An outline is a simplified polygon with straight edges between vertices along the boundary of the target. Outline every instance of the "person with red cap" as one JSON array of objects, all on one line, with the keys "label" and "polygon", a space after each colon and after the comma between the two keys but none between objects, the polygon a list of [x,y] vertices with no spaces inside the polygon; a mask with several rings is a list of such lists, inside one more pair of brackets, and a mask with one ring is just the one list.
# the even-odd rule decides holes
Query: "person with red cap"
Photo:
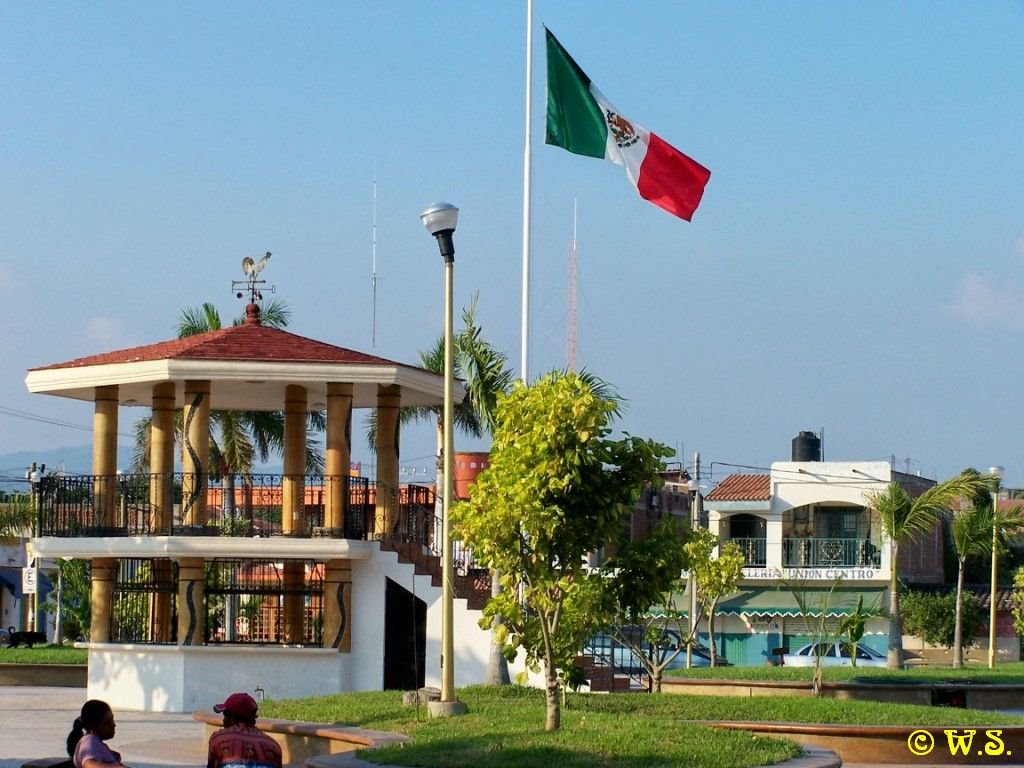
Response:
[{"label": "person with red cap", "polygon": [[242,692],[230,694],[224,702],[213,707],[214,711],[223,714],[223,728],[210,736],[207,768],[282,768],[282,752],[279,743],[256,727],[257,703],[249,694]]}]

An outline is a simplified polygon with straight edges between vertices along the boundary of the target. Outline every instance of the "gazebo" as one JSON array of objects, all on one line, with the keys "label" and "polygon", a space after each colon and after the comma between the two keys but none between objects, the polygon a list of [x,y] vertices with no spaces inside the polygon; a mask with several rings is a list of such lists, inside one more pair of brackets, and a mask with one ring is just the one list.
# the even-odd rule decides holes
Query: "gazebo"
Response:
[{"label": "gazebo", "polygon": [[[440,657],[440,596],[433,489],[399,484],[399,407],[442,404],[444,378],[421,368],[343,348],[261,324],[259,304],[251,302],[240,325],[140,347],[114,351],[31,369],[25,378],[29,391],[93,402],[94,414],[92,475],[43,478],[40,484],[38,526],[31,545],[34,556],[91,560],[91,631],[89,639],[89,694],[123,708],[182,712],[204,706],[231,690],[250,690],[278,698],[350,690],[415,687],[436,681],[439,671],[425,660]],[[283,472],[279,475],[235,475],[210,464],[211,412],[271,412],[283,418]],[[116,456],[119,406],[151,408],[149,473],[119,474]],[[476,626],[477,612],[457,599],[459,681],[479,681],[487,654],[488,635]],[[352,416],[356,408],[376,408],[376,474],[372,480],[350,472]],[[322,475],[307,470],[307,419],[311,412],[326,414],[325,460]],[[463,574],[456,594],[485,595],[488,586],[479,573]]]}]

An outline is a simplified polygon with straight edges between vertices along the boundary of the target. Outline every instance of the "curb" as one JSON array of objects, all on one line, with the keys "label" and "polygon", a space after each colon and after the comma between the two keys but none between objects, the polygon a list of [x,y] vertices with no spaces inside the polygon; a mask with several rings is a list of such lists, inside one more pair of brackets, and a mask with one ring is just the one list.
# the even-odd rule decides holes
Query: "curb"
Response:
[{"label": "curb", "polygon": [[813,747],[805,747],[802,755],[784,762],[775,764],[771,766],[761,766],[758,768],[841,768],[843,764],[837,753],[823,748]]}]

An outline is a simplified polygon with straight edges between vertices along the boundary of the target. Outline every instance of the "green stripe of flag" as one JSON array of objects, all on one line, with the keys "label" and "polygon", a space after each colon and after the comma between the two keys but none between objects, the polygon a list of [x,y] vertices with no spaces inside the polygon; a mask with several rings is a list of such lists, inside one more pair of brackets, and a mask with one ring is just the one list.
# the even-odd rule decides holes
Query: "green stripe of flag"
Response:
[{"label": "green stripe of flag", "polygon": [[600,158],[606,158],[607,126],[601,109],[590,90],[590,79],[567,52],[550,31],[545,28],[547,48],[547,72],[548,78],[547,101],[546,143],[561,147],[573,153]]}]

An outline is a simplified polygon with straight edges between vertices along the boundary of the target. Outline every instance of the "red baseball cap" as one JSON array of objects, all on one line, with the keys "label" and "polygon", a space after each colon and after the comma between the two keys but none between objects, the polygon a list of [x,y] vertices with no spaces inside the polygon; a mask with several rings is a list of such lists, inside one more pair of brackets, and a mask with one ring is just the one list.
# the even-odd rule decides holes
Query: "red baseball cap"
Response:
[{"label": "red baseball cap", "polygon": [[255,717],[258,709],[257,703],[249,694],[242,692],[236,692],[227,697],[223,703],[214,705],[213,710],[218,713],[222,713],[227,712],[238,717],[245,718],[250,718]]}]

